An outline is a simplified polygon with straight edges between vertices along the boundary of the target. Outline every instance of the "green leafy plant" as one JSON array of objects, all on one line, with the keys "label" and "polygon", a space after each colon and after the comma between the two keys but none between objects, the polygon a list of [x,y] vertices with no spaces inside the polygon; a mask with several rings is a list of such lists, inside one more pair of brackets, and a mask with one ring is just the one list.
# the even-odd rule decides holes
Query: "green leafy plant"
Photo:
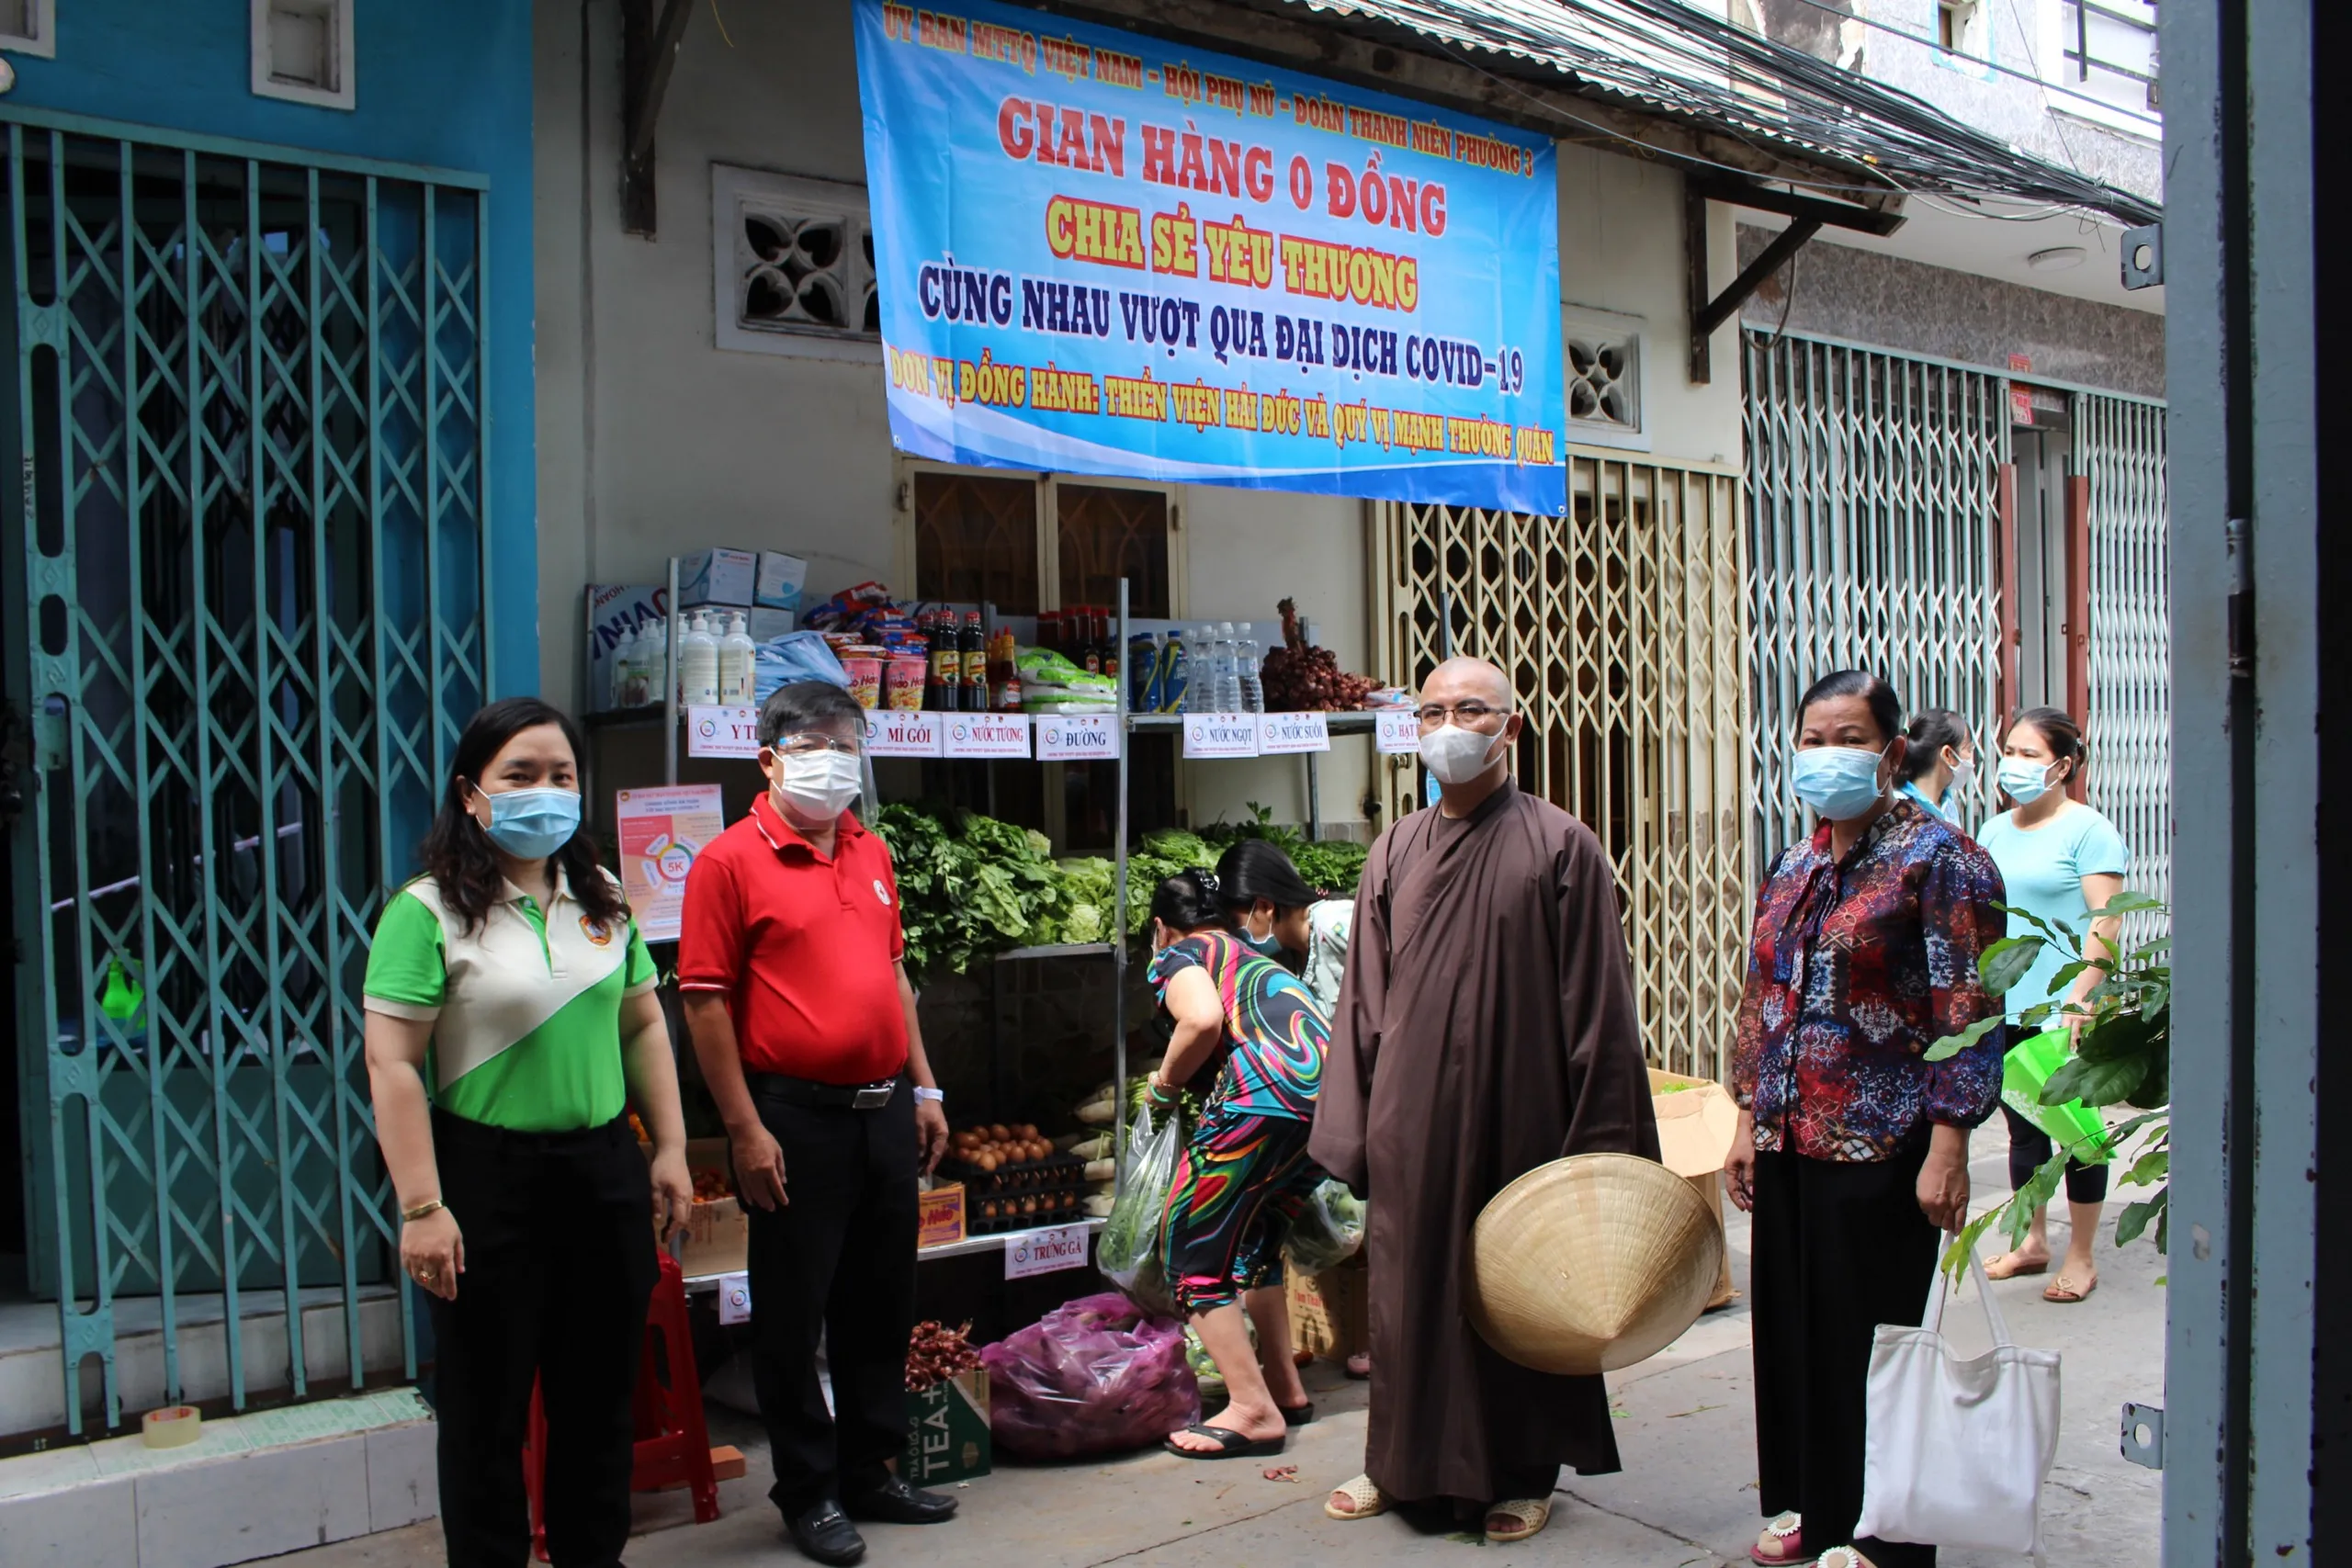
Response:
[{"label": "green leafy plant", "polygon": [[[2033,929],[1989,945],[1979,959],[1978,971],[1987,993],[2004,997],[2052,947],[2066,957],[2050,988],[2062,995],[2087,972],[2099,978],[2081,1001],[2048,1002],[1995,1014],[1933,1043],[1926,1060],[1945,1060],[2007,1023],[2032,1032],[2054,1025],[2072,1028],[2074,1055],[2044,1084],[2040,1103],[2055,1107],[2075,1100],[2098,1111],[2120,1105],[2139,1111],[2093,1141],[2096,1148],[2059,1148],[2014,1195],[1968,1224],[1943,1258],[1948,1272],[1963,1268],[1980,1238],[1997,1223],[2013,1248],[2022,1244],[2035,1211],[2052,1201],[2070,1155],[2115,1155],[2128,1141],[2145,1132],[2145,1142],[2118,1184],[2152,1190],[2150,1197],[2129,1203],[2117,1220],[2117,1244],[2126,1245],[2151,1230],[2159,1254],[2168,1247],[2170,940],[2159,937],[2126,952],[2086,954],[2086,933],[2007,906],[1998,906]],[[2088,917],[2093,921],[2165,911],[2165,905],[2143,895],[2125,892]]]},{"label": "green leafy plant", "polygon": [[1061,873],[1050,857],[1050,844],[1043,836],[967,810],[948,817],[917,807],[895,804],[882,807],[870,826],[890,847],[899,888],[910,972],[919,980],[938,970],[960,974],[979,959],[1033,942],[1056,941],[1069,904]]}]

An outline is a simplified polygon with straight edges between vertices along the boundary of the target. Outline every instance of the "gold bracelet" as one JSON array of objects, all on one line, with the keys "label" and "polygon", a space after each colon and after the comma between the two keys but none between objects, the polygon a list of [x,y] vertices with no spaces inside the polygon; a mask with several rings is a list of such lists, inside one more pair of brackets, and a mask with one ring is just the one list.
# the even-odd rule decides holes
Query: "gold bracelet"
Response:
[{"label": "gold bracelet", "polygon": [[418,1221],[436,1212],[444,1211],[447,1207],[441,1199],[435,1198],[410,1208],[402,1209],[401,1215],[403,1222],[411,1223]]}]

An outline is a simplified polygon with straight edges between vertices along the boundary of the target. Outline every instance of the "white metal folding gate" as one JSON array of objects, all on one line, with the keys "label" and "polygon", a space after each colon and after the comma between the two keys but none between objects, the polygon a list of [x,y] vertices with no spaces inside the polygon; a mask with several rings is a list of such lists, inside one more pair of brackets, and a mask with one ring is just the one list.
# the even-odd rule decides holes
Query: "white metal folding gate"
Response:
[{"label": "white metal folding gate", "polygon": [[[1780,850],[1807,829],[1804,813],[1788,789],[1786,762],[1797,720],[1796,701],[1814,680],[1838,668],[1867,669],[1889,680],[1908,709],[1949,707],[1983,734],[1996,718],[2001,649],[1997,548],[1999,468],[2008,460],[2010,414],[2004,377],[1820,341],[1748,333],[1744,348],[1747,439],[1750,644],[1750,886]],[[1990,804],[1968,802],[1972,818]]]}]

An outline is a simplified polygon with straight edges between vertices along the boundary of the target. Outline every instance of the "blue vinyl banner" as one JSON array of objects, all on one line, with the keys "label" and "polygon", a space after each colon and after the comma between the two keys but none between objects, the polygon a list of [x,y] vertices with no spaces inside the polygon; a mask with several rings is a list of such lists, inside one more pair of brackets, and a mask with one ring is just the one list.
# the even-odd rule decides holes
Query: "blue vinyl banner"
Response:
[{"label": "blue vinyl banner", "polygon": [[1566,503],[1555,155],[1549,140],[1409,101],[983,0],[940,10],[855,0],[858,66],[892,436],[900,450],[949,462],[1457,504],[1556,515]]}]

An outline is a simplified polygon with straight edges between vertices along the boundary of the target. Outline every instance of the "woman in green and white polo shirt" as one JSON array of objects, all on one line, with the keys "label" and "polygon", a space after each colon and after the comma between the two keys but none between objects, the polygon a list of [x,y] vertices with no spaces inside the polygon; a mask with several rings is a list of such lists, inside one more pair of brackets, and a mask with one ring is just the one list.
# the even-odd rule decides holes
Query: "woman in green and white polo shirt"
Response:
[{"label": "woman in green and white polo shirt", "polygon": [[[444,799],[421,852],[426,873],[390,898],[377,929],[366,979],[367,1055],[379,1143],[402,1210],[401,1266],[428,1294],[435,1336],[439,1484],[447,1560],[454,1565],[524,1563],[530,1545],[520,1457],[535,1376],[548,1414],[545,1496],[548,1554],[558,1565],[617,1563],[630,1524],[631,1405],[656,1264],[654,1232],[684,1222],[691,1202],[674,1062],[645,943],[581,822],[577,731],[558,708],[518,697],[482,708],[460,738]],[[625,1113],[633,1100],[655,1143],[650,1173]]]}]

